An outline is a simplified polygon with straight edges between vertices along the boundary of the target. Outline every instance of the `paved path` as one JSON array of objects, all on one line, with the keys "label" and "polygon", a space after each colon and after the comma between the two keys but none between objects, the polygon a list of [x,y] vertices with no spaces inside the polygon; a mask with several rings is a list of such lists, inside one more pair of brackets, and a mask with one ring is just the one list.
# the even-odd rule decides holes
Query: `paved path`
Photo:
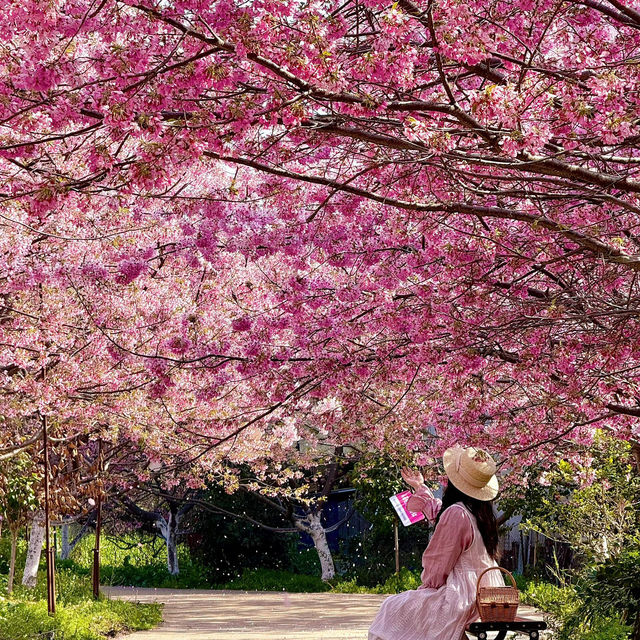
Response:
[{"label": "paved path", "polygon": [[[314,594],[294,594],[275,592],[256,592],[153,589],[121,587],[103,587],[102,591],[109,596],[136,601],[165,603],[163,624],[155,630],[138,632],[128,636],[126,640],[366,640],[368,628],[385,595],[320,593]],[[521,606],[519,612],[521,617],[540,617],[533,608]]]}]

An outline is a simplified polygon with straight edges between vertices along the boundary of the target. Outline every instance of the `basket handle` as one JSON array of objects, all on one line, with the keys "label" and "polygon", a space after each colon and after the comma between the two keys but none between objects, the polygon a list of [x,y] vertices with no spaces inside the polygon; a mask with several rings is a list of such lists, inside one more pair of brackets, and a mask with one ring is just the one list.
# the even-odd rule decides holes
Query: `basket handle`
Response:
[{"label": "basket handle", "polygon": [[478,611],[480,610],[479,595],[480,583],[483,576],[488,572],[494,570],[498,570],[509,576],[512,584],[513,588],[517,590],[517,585],[513,576],[510,572],[502,567],[496,566],[494,567],[490,567],[484,570],[479,576],[477,581],[476,594],[476,604]]}]

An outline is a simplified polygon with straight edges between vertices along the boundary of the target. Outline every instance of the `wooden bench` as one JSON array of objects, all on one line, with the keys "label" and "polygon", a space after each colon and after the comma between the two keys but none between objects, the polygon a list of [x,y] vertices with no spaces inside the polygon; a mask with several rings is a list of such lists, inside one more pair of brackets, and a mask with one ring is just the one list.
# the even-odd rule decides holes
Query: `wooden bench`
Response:
[{"label": "wooden bench", "polygon": [[491,631],[497,631],[498,633],[494,640],[504,640],[508,631],[510,631],[521,634],[528,634],[530,640],[539,640],[539,632],[546,629],[547,625],[544,621],[520,618],[516,618],[513,622],[475,622],[468,625],[466,632],[471,634],[477,636],[478,640],[487,640],[487,633]]}]

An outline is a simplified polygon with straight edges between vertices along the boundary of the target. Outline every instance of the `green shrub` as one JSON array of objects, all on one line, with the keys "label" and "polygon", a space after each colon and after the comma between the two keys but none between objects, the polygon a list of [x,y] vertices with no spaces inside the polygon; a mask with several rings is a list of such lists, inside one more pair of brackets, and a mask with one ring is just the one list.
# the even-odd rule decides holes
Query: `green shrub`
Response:
[{"label": "green shrub", "polygon": [[588,615],[587,612],[593,605],[585,601],[577,589],[573,586],[557,586],[549,583],[537,582],[530,582],[521,591],[522,601],[540,609],[548,615],[549,628],[554,632],[554,637],[558,640],[628,640],[631,627],[623,624],[619,617],[619,611],[610,610],[608,615]]},{"label": "green shrub", "polygon": [[529,578],[525,577],[525,576],[519,573],[513,572],[512,574],[516,582],[516,586],[521,593],[526,591],[528,586],[530,582]]},{"label": "green shrub", "polygon": [[419,575],[403,567],[398,574],[393,574],[382,584],[377,586],[374,592],[379,593],[400,593],[400,592],[412,589],[416,589],[422,584]]},{"label": "green shrub", "polygon": [[592,622],[591,629],[585,632],[580,635],[581,640],[627,640],[631,631],[631,627],[623,624],[619,621],[614,619],[605,619]]},{"label": "green shrub", "polygon": [[332,592],[337,593],[345,593],[349,594],[360,593],[371,593],[372,589],[369,587],[358,585],[356,579],[354,578],[350,580],[342,580],[335,583],[332,587]]},{"label": "green shrub", "polygon": [[254,591],[276,591],[299,592],[321,592],[329,590],[330,586],[318,577],[271,569],[245,569],[240,577],[216,586],[215,588]]},{"label": "green shrub", "polygon": [[[190,514],[190,529],[194,532],[190,537],[190,546],[193,556],[204,569],[209,577],[211,583],[225,582],[241,574],[244,568],[254,569],[263,568],[299,571],[293,566],[289,566],[301,537],[296,533],[285,534],[273,532],[238,518],[229,517],[223,514],[198,509]],[[231,513],[240,514],[250,514],[252,518],[271,527],[291,527],[290,523],[280,514],[257,496],[243,491],[227,494],[220,486],[210,485],[200,498]]]},{"label": "green shrub", "polygon": [[332,591],[338,593],[364,593],[387,594],[393,594],[418,588],[421,583],[419,574],[413,572],[406,568],[402,568],[399,574],[392,574],[383,582],[372,587],[359,584],[355,578],[348,580],[338,580],[332,584]]},{"label": "green shrub", "polygon": [[586,621],[591,622],[598,619],[617,618],[635,628],[636,632],[634,638],[640,638],[640,540],[637,539],[635,548],[629,548],[586,571],[581,572],[580,576],[576,583],[576,590],[583,603],[580,612]]},{"label": "green shrub", "polygon": [[549,614],[555,619],[562,623],[574,615],[580,604],[580,600],[572,587],[561,587],[545,582],[529,582],[521,593],[523,602],[536,607]]},{"label": "green shrub", "polygon": [[[288,569],[295,573],[319,576],[321,573],[321,568],[319,558],[315,548],[300,548],[298,536],[290,542],[287,552]],[[334,556],[334,562],[338,559]]]}]

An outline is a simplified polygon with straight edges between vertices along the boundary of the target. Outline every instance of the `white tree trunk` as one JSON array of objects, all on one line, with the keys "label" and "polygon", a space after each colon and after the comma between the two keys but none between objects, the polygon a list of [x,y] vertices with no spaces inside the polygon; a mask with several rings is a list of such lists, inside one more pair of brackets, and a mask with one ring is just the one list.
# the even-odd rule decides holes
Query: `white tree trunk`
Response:
[{"label": "white tree trunk", "polygon": [[23,585],[29,588],[34,588],[37,581],[37,574],[45,535],[44,518],[44,512],[38,511],[34,516],[32,523],[30,536],[22,582]]},{"label": "white tree trunk", "polygon": [[85,523],[78,532],[75,537],[71,538],[71,527],[68,521],[61,525],[61,544],[60,559],[64,560],[68,559],[79,542],[87,536],[89,532],[89,523]]},{"label": "white tree trunk", "polygon": [[166,543],[167,549],[167,564],[168,572],[172,575],[179,575],[179,567],[177,547],[177,532],[180,519],[169,511],[168,520],[161,518],[156,522]]},{"label": "white tree trunk", "polygon": [[321,523],[321,517],[320,513],[312,512],[306,515],[305,519],[308,524],[304,529],[312,539],[320,561],[322,574],[320,578],[324,581],[332,580],[335,576],[335,568],[334,563],[327,539],[325,530]]}]

